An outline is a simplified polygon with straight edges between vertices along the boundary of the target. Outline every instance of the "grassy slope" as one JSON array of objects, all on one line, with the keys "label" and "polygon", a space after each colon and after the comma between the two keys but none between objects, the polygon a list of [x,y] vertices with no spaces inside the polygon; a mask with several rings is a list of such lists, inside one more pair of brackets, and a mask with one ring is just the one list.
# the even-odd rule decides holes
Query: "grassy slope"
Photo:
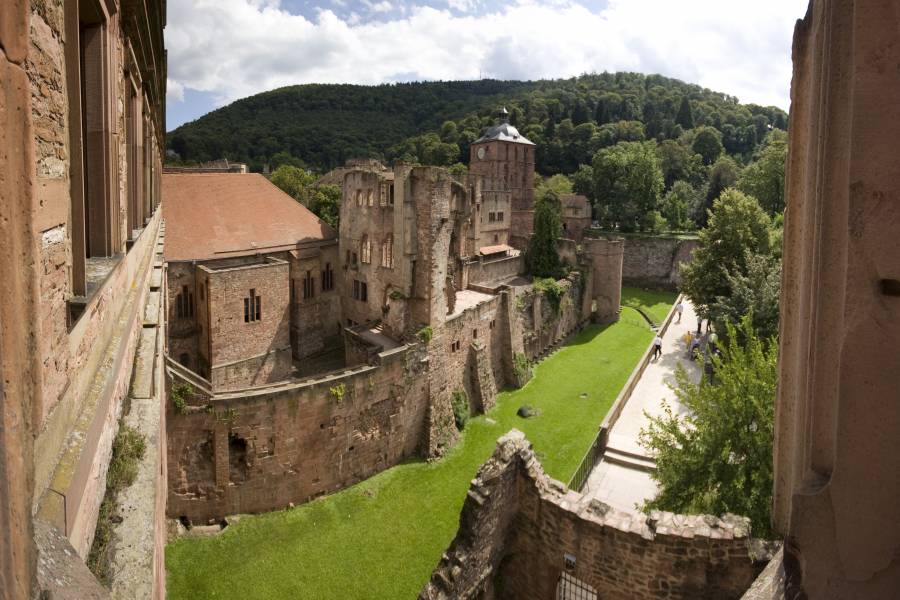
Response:
[{"label": "grassy slope", "polygon": [[[564,482],[572,475],[616,395],[653,336],[635,311],[624,311],[620,322],[608,327],[590,327],[569,344],[537,366],[534,379],[521,390],[502,393],[493,412],[470,421],[460,443],[443,460],[430,464],[419,460],[395,467],[346,490],[290,510],[244,518],[217,538],[181,540],[167,546],[168,596],[171,600],[204,598],[234,598],[242,600],[284,598],[320,599],[341,598],[392,599],[415,598],[457,530],[459,513],[472,477],[494,449],[496,439],[514,426],[524,431],[540,456],[548,474]],[[661,322],[675,295],[624,289],[622,301],[638,303]],[[540,416],[526,421],[516,416],[516,410],[525,403],[540,410]]]}]

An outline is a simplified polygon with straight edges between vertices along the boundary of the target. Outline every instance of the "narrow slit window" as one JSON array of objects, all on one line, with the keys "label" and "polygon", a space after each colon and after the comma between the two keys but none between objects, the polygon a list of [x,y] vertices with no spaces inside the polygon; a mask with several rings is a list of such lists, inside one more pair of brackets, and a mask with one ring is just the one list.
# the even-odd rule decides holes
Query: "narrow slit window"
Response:
[{"label": "narrow slit window", "polygon": [[333,290],[334,286],[333,277],[333,271],[330,263],[326,263],[325,268],[322,272],[322,292]]},{"label": "narrow slit window", "polygon": [[244,319],[245,323],[255,322],[261,320],[261,297],[257,295],[255,289],[250,289],[248,297],[244,297]]}]

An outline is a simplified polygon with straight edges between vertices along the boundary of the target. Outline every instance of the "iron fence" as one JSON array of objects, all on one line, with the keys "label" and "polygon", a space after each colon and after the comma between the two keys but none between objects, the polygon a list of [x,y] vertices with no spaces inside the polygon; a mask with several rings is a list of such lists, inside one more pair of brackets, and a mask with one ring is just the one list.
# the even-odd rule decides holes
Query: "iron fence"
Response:
[{"label": "iron fence", "polygon": [[569,489],[579,492],[582,491],[593,469],[602,457],[603,451],[601,438],[602,432],[598,432],[595,438],[583,458],[568,484]]},{"label": "iron fence", "polygon": [[598,595],[596,590],[586,583],[576,578],[567,572],[562,572],[557,585],[557,600],[598,600]]}]

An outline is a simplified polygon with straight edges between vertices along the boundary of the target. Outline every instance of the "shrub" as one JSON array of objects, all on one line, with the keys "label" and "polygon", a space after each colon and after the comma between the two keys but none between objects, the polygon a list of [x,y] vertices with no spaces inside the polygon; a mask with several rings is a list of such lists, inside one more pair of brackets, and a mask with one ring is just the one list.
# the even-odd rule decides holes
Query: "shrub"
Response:
[{"label": "shrub", "polygon": [[451,402],[456,425],[458,430],[462,431],[470,417],[470,412],[469,401],[466,392],[463,390],[456,390],[452,393]]},{"label": "shrub", "polygon": [[646,232],[661,233],[669,228],[669,224],[666,218],[661,215],[659,211],[653,210],[646,213],[645,214],[642,219],[642,230]]},{"label": "shrub", "polygon": [[565,293],[565,287],[561,285],[558,281],[552,278],[543,278],[534,280],[534,287],[535,291],[542,294],[549,302],[555,313],[559,313],[561,301]]},{"label": "shrub", "polygon": [[340,383],[335,386],[330,388],[330,392],[332,396],[336,401],[339,405],[343,400],[346,393],[346,387],[344,383]]},{"label": "shrub", "polygon": [[417,332],[417,336],[421,342],[425,344],[429,344],[433,337],[433,330],[431,326],[426,325]]},{"label": "shrub", "polygon": [[170,395],[177,414],[186,414],[187,410],[187,399],[193,395],[194,391],[191,385],[186,383],[181,383],[173,386],[170,392]]}]

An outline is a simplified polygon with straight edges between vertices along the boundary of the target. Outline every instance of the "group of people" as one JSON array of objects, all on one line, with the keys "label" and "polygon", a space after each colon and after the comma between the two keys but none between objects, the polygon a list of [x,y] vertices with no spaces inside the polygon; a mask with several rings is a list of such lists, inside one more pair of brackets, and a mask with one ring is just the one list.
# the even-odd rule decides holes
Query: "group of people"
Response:
[{"label": "group of people", "polygon": [[[698,322],[696,335],[688,334],[688,359],[695,360],[705,349],[710,352],[716,352],[716,346],[717,336],[715,332],[710,330],[711,322],[706,318],[706,334],[703,333],[703,323],[704,319],[700,317]],[[662,338],[658,332],[653,342],[652,351],[652,357],[655,362],[662,356]],[[676,318],[675,323],[680,324],[684,310],[684,304],[680,298],[674,309]]]}]

